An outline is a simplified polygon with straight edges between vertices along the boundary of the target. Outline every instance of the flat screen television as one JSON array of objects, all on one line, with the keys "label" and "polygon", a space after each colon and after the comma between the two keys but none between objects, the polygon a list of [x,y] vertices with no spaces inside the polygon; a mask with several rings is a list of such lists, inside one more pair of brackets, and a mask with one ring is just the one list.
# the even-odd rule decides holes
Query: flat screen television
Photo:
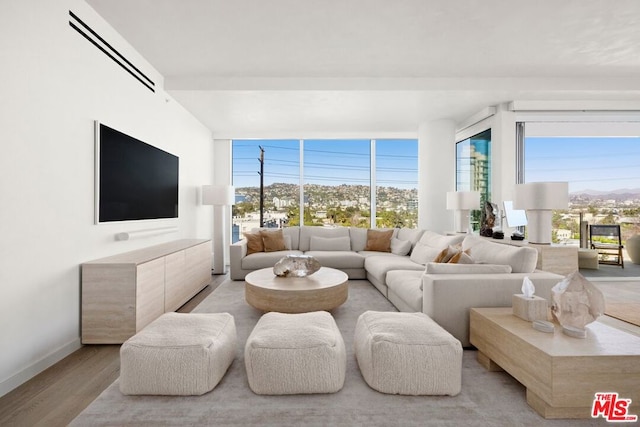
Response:
[{"label": "flat screen television", "polygon": [[96,223],[173,218],[178,218],[179,161],[178,157],[96,121],[95,125],[96,143]]}]

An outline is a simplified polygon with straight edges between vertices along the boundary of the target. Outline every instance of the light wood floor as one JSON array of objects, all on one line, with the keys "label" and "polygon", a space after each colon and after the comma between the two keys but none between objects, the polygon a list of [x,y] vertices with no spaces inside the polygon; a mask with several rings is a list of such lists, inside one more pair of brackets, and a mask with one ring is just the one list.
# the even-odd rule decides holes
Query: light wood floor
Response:
[{"label": "light wood floor", "polygon": [[[119,353],[120,345],[86,345],[77,351],[6,395],[0,398],[0,426],[44,426],[48,427],[65,426],[70,422],[119,376]],[[625,298],[640,302],[640,282],[630,283],[607,283],[603,290],[607,299],[613,297],[618,293],[624,294]],[[212,283],[181,308],[178,312],[190,312],[219,285],[226,279],[228,275],[213,276]],[[640,336],[640,328],[603,315],[601,321]]]},{"label": "light wood floor", "polygon": [[[119,353],[120,345],[84,345],[83,347],[22,385],[0,398],[0,426],[44,426],[49,427],[66,426],[103,391],[118,378],[120,365]],[[220,284],[226,279],[229,275],[217,275],[212,277],[212,283],[178,310],[178,312],[190,312]]]}]

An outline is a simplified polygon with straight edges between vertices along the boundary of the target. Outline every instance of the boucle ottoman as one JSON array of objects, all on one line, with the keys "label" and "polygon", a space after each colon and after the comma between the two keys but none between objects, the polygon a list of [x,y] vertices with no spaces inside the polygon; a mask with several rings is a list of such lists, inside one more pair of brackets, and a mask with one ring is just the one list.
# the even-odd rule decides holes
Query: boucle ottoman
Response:
[{"label": "boucle ottoman", "polygon": [[237,347],[234,317],[227,313],[205,314],[181,313],[165,313],[123,344],[120,351],[120,360],[121,366],[119,383],[121,392],[128,395],[201,395],[213,389],[222,378],[235,357]]},{"label": "boucle ottoman", "polygon": [[457,395],[461,390],[462,350],[461,343],[426,315],[422,313],[408,313],[367,311],[358,318],[355,331],[355,354],[362,376],[370,387],[383,393],[409,395]]},{"label": "boucle ottoman", "polygon": [[294,394],[333,393],[338,391],[343,387],[346,369],[346,352],[343,338],[332,316],[323,310],[309,313],[289,314],[274,312],[267,313],[262,316],[248,338],[245,348],[245,364],[250,388],[255,394],[277,395]]}]

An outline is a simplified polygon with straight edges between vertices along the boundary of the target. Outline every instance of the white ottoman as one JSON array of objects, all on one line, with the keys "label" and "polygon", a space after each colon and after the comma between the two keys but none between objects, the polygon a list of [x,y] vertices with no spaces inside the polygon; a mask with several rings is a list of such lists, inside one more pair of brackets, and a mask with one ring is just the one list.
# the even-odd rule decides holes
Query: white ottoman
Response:
[{"label": "white ottoman", "polygon": [[346,369],[346,352],[343,338],[333,318],[327,311],[296,314],[287,314],[275,312],[266,313],[260,319],[248,338],[245,348],[245,364],[250,388],[255,394],[275,395],[324,393],[335,393],[343,387]]},{"label": "white ottoman", "polygon": [[235,357],[237,348],[235,323],[233,317],[227,313],[206,314],[180,313],[165,313],[123,344],[120,351],[120,389],[123,394],[132,395],[201,395],[213,389],[222,378]]},{"label": "white ottoman", "polygon": [[409,395],[456,395],[461,391],[462,347],[460,342],[426,315],[422,313],[379,312],[367,311],[358,318],[355,331],[355,354],[362,376],[370,387],[383,393]]},{"label": "white ottoman", "polygon": [[593,249],[579,248],[578,251],[578,258],[579,268],[590,269],[599,269],[598,255],[598,251]]}]

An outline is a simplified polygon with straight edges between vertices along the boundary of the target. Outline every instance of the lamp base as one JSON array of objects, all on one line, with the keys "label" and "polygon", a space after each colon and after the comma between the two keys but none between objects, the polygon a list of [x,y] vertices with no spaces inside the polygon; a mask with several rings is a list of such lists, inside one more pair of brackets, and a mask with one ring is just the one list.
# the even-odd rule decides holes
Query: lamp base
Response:
[{"label": "lamp base", "polygon": [[542,244],[552,244],[552,210],[527,210],[527,223],[528,239],[529,243]]},{"label": "lamp base", "polygon": [[470,210],[466,210],[458,209],[460,210],[455,210],[454,215],[454,231],[457,233],[468,233],[470,228]]},{"label": "lamp base", "polygon": [[226,244],[225,225],[225,206],[215,205],[214,208],[214,221],[213,225],[214,231],[214,237],[212,242],[213,256],[212,274],[217,275],[226,274],[225,251]]}]

